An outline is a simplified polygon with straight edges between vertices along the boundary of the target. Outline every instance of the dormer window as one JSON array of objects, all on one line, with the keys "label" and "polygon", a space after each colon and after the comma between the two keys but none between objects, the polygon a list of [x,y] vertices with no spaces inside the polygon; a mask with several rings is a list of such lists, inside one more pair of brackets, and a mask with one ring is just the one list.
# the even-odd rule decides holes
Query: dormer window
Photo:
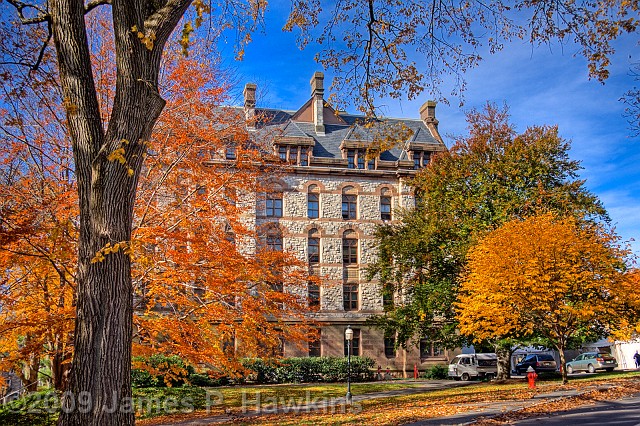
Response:
[{"label": "dormer window", "polygon": [[280,160],[283,161],[287,161],[287,155],[288,151],[287,146],[279,146],[278,151],[278,155]]},{"label": "dormer window", "polygon": [[354,169],[355,167],[355,162],[356,150],[351,149],[347,151],[348,167],[350,169]]},{"label": "dormer window", "polygon": [[278,156],[281,161],[302,166],[309,166],[309,157],[310,151],[308,146],[286,145],[278,145]]},{"label": "dormer window", "polygon": [[413,154],[414,168],[416,170],[426,166],[430,161],[430,154],[432,154],[428,151],[413,151],[412,156]]},{"label": "dormer window", "polygon": [[363,169],[367,168],[372,171],[375,167],[375,160],[370,160],[367,164],[366,157],[366,149],[347,149],[348,169]]}]

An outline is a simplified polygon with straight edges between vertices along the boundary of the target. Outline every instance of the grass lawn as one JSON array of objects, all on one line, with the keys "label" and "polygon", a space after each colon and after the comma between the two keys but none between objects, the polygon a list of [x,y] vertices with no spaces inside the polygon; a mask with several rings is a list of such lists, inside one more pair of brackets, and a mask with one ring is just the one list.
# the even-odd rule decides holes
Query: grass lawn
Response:
[{"label": "grass lawn", "polygon": [[[528,390],[525,379],[515,379],[502,383],[476,383],[469,386],[440,390],[426,390],[410,395],[368,399],[355,403],[350,407],[339,405],[322,411],[296,414],[268,414],[248,419],[245,424],[284,425],[339,425],[371,423],[378,425],[395,425],[432,417],[447,416],[466,411],[485,402],[529,399],[537,393],[545,393],[560,389],[586,389],[603,382],[613,383],[615,389],[624,388],[640,392],[640,372],[621,373],[615,372],[571,377],[568,385],[563,386],[560,379],[555,377],[545,377],[539,382],[536,390]],[[138,425],[145,425],[226,414],[241,414],[243,405],[251,412],[259,400],[264,409],[275,403],[279,406],[298,406],[307,402],[330,400],[345,397],[346,387],[345,383],[329,384],[304,384],[203,388],[195,387],[134,389],[133,395]],[[55,395],[40,393],[0,407],[0,424],[44,426],[54,425],[57,417]],[[408,381],[361,383],[352,384],[353,395],[420,387],[419,383]],[[235,420],[234,424],[243,424],[241,418]]]},{"label": "grass lawn", "polygon": [[[550,376],[538,382],[537,390],[529,390],[525,379],[515,379],[502,383],[476,383],[470,386],[434,391],[430,390],[410,395],[369,399],[354,404],[351,409],[339,406],[321,411],[302,413],[269,414],[247,419],[237,418],[229,424],[264,425],[274,426],[317,425],[354,425],[359,424],[396,425],[433,417],[449,416],[464,412],[487,402],[522,400],[530,400],[536,393],[548,393],[561,389],[584,389],[604,382],[617,384],[614,389],[622,387],[640,393],[639,373],[630,373],[607,373],[572,378],[568,385],[562,385],[560,378]],[[196,411],[188,414],[179,414],[153,419],[143,420],[137,424],[148,426],[160,423],[211,416],[220,413],[212,411],[209,413]],[[296,395],[301,396],[308,390],[314,395],[326,389],[326,395],[333,395],[335,384],[316,387],[299,386]],[[284,395],[286,402],[293,394],[286,394],[291,387],[285,386],[278,395]],[[613,399],[621,396],[614,392],[610,394],[598,392],[599,397],[605,398],[608,394]],[[566,403],[552,405],[551,410],[556,411],[566,408]],[[344,384],[338,385],[337,396],[344,396]],[[227,409],[227,414],[240,412],[236,405],[231,405],[232,409]],[[366,393],[365,388],[359,391],[352,387],[354,396]],[[407,387],[408,383],[399,383],[389,389]],[[572,406],[580,403],[572,400]],[[255,389],[244,390],[255,393]],[[589,401],[591,397],[587,396],[584,400]],[[249,402],[256,401],[254,396]],[[382,388],[378,390],[390,390]]]}]

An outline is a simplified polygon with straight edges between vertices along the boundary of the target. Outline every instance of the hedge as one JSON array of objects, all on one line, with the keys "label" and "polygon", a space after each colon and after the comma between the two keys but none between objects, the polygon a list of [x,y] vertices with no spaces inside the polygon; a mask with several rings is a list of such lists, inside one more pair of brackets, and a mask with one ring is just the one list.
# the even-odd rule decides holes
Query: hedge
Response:
[{"label": "hedge", "polygon": [[[243,366],[251,372],[244,378],[236,381],[241,382],[247,381],[260,384],[271,383],[333,382],[343,382],[347,380],[347,359],[342,357],[304,357],[300,358],[288,358],[277,361],[267,361],[260,359],[246,359],[242,361]],[[205,372],[197,372],[192,366],[188,365],[177,356],[154,355],[148,358],[137,358],[136,363],[145,365],[145,369],[132,369],[132,386],[139,388],[191,385],[205,387],[219,386],[229,384],[230,380],[226,377],[213,378]],[[354,356],[351,360],[351,380],[355,382],[370,381],[374,379],[374,373],[372,369],[375,364],[371,358]]]},{"label": "hedge", "polygon": [[[314,382],[341,382],[347,380],[348,370],[348,363],[345,357],[304,357],[302,358],[288,358],[277,361],[266,362],[260,359],[247,359],[242,362],[244,367],[254,372],[248,376],[247,380],[260,384],[267,383],[291,383]],[[355,356],[351,358],[351,380],[355,382],[370,381],[374,379],[374,373],[372,369],[376,363],[371,358]]]}]

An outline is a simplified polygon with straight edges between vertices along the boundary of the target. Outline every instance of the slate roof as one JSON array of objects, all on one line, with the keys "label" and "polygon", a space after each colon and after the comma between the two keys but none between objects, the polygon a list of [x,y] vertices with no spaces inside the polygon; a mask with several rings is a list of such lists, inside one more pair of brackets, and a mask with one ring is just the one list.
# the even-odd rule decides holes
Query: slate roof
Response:
[{"label": "slate roof", "polygon": [[[325,124],[325,135],[316,134],[314,123],[301,121],[292,121],[296,111],[274,109],[256,108],[255,112],[257,116],[263,117],[259,130],[268,130],[273,131],[275,126],[282,137],[298,137],[313,138],[315,142],[313,157],[342,158],[340,147],[343,140],[351,141],[366,141],[372,139],[371,131],[360,124],[364,122],[364,116],[341,113],[339,117],[345,121],[347,125],[331,124]],[[411,129],[413,133],[409,140],[399,144],[392,149],[382,152],[379,159],[388,161],[405,160],[409,158],[406,151],[407,143],[411,143],[433,145],[433,151],[445,149],[443,143],[434,137],[421,119],[405,119],[383,118],[382,122],[393,125],[401,124]]]}]

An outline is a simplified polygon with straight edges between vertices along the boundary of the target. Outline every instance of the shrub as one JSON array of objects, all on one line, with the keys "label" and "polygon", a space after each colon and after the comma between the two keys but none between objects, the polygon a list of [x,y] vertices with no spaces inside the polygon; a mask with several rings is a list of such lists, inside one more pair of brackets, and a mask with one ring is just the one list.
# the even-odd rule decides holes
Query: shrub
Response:
[{"label": "shrub", "polygon": [[437,365],[433,365],[430,369],[426,370],[423,376],[424,378],[434,380],[439,380],[448,378],[448,367],[445,365],[438,364]]},{"label": "shrub", "polygon": [[175,355],[169,356],[158,354],[147,358],[141,357],[134,357],[134,365],[138,367],[132,370],[132,385],[135,387],[169,387],[180,386],[185,384],[190,373],[193,372],[193,368],[187,365],[179,356]]},{"label": "shrub", "polygon": [[[348,373],[348,364],[346,359],[341,357],[305,357],[303,358],[289,358],[278,361],[266,362],[260,359],[247,359],[242,362],[244,367],[252,371],[247,379],[259,383],[290,383],[313,382],[335,382],[346,381]],[[365,357],[351,357],[351,380],[355,382],[373,380],[374,374],[372,369],[375,364],[372,359]]]},{"label": "shrub", "polygon": [[31,426],[54,426],[57,422],[60,405],[59,395],[55,391],[49,390],[29,394],[21,398],[0,406],[0,425]]}]

